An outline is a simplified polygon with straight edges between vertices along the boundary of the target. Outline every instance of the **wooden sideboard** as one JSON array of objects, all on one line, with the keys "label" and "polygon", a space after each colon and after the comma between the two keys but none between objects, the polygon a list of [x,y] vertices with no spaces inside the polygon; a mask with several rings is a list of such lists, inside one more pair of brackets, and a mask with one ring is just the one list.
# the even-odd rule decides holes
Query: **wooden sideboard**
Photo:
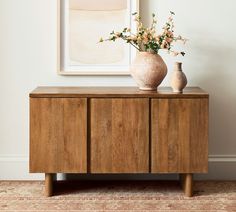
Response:
[{"label": "wooden sideboard", "polygon": [[208,115],[209,95],[201,89],[196,87],[190,87],[185,89],[183,94],[174,94],[170,88],[158,88],[158,91],[141,91],[137,88],[130,87],[37,87],[30,95],[30,173],[45,173],[46,196],[51,196],[53,192],[53,174],[60,173],[88,173],[92,174],[103,173],[123,174],[148,173],[179,173],[186,196],[193,196],[193,173],[208,173]]}]

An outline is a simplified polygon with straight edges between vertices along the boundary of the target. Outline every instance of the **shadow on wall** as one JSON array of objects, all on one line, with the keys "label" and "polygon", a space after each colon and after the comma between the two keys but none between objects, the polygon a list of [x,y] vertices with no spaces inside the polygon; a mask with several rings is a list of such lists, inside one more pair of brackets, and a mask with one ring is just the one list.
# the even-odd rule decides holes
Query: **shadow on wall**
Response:
[{"label": "shadow on wall", "polygon": [[65,174],[62,178],[62,179],[71,180],[83,180],[81,181],[92,180],[90,181],[97,180],[102,181],[106,180],[110,181],[111,180],[118,181],[116,180],[124,181],[135,180],[139,181],[146,180],[178,180],[179,178],[178,174],[84,174],[86,175],[80,174]]},{"label": "shadow on wall", "polygon": [[149,26],[151,22],[151,14],[157,11],[153,11],[154,8],[158,8],[157,3],[158,5],[158,1],[156,0],[155,1],[151,0],[140,0],[139,6],[140,12],[139,12],[141,16],[143,24],[146,26]]},{"label": "shadow on wall", "polygon": [[210,94],[210,154],[212,153],[220,155],[224,155],[228,154],[235,155],[236,144],[235,141],[236,133],[235,129],[236,109],[236,86],[234,75],[235,77],[236,64],[235,60],[236,56],[236,48],[228,47],[223,43],[216,41],[213,43],[202,39],[201,42],[193,42],[197,45],[190,47],[194,49],[194,53],[192,61],[196,64],[193,71],[195,71],[194,76],[194,84],[200,86]]}]

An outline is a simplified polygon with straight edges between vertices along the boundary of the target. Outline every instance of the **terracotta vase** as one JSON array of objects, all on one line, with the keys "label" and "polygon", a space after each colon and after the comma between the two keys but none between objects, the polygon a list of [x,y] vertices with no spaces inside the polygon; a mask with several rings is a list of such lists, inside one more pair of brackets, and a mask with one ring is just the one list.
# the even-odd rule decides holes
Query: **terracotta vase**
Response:
[{"label": "terracotta vase", "polygon": [[187,84],[187,80],[186,76],[182,70],[182,63],[178,62],[176,62],[174,68],[174,69],[171,80],[171,85],[174,93],[182,93],[184,88],[185,88]]},{"label": "terracotta vase", "polygon": [[157,88],[161,83],[165,77],[167,73],[167,67],[161,56],[157,54],[146,52],[137,52],[136,58],[134,60],[131,66],[130,71],[132,76],[138,85],[140,90],[157,90]]}]

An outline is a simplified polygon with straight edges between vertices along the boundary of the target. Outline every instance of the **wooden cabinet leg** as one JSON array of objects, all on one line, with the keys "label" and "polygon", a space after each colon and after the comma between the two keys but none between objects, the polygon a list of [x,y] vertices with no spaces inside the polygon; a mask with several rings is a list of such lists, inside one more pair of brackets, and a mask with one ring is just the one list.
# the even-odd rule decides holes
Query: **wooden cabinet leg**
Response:
[{"label": "wooden cabinet leg", "polygon": [[193,174],[189,173],[185,174],[180,174],[180,182],[186,196],[188,197],[192,197],[193,195]]},{"label": "wooden cabinet leg", "polygon": [[48,197],[52,196],[53,194],[53,174],[45,173],[45,196]]}]

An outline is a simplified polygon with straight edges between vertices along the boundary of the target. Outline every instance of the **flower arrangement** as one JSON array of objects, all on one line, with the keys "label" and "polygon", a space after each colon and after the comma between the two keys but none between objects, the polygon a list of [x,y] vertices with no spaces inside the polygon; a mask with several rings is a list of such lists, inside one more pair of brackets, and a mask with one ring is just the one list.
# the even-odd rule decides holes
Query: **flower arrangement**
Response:
[{"label": "flower arrangement", "polygon": [[163,28],[162,33],[158,34],[156,29],[157,23],[156,15],[152,13],[152,22],[151,27],[147,28],[143,26],[141,19],[141,18],[137,13],[131,14],[135,17],[135,21],[137,24],[137,30],[135,34],[131,32],[131,28],[124,28],[122,32],[117,32],[113,31],[110,33],[110,37],[107,39],[100,38],[100,42],[109,41],[115,41],[118,39],[123,39],[126,43],[130,44],[139,51],[150,52],[156,54],[158,54],[161,49],[167,50],[168,52],[174,56],[176,56],[180,55],[184,56],[186,54],[183,52],[179,52],[172,50],[173,44],[174,42],[181,41],[185,44],[187,40],[181,36],[175,36],[174,33],[174,24],[173,17],[175,14],[174,12],[170,12],[170,16],[167,21]]}]

